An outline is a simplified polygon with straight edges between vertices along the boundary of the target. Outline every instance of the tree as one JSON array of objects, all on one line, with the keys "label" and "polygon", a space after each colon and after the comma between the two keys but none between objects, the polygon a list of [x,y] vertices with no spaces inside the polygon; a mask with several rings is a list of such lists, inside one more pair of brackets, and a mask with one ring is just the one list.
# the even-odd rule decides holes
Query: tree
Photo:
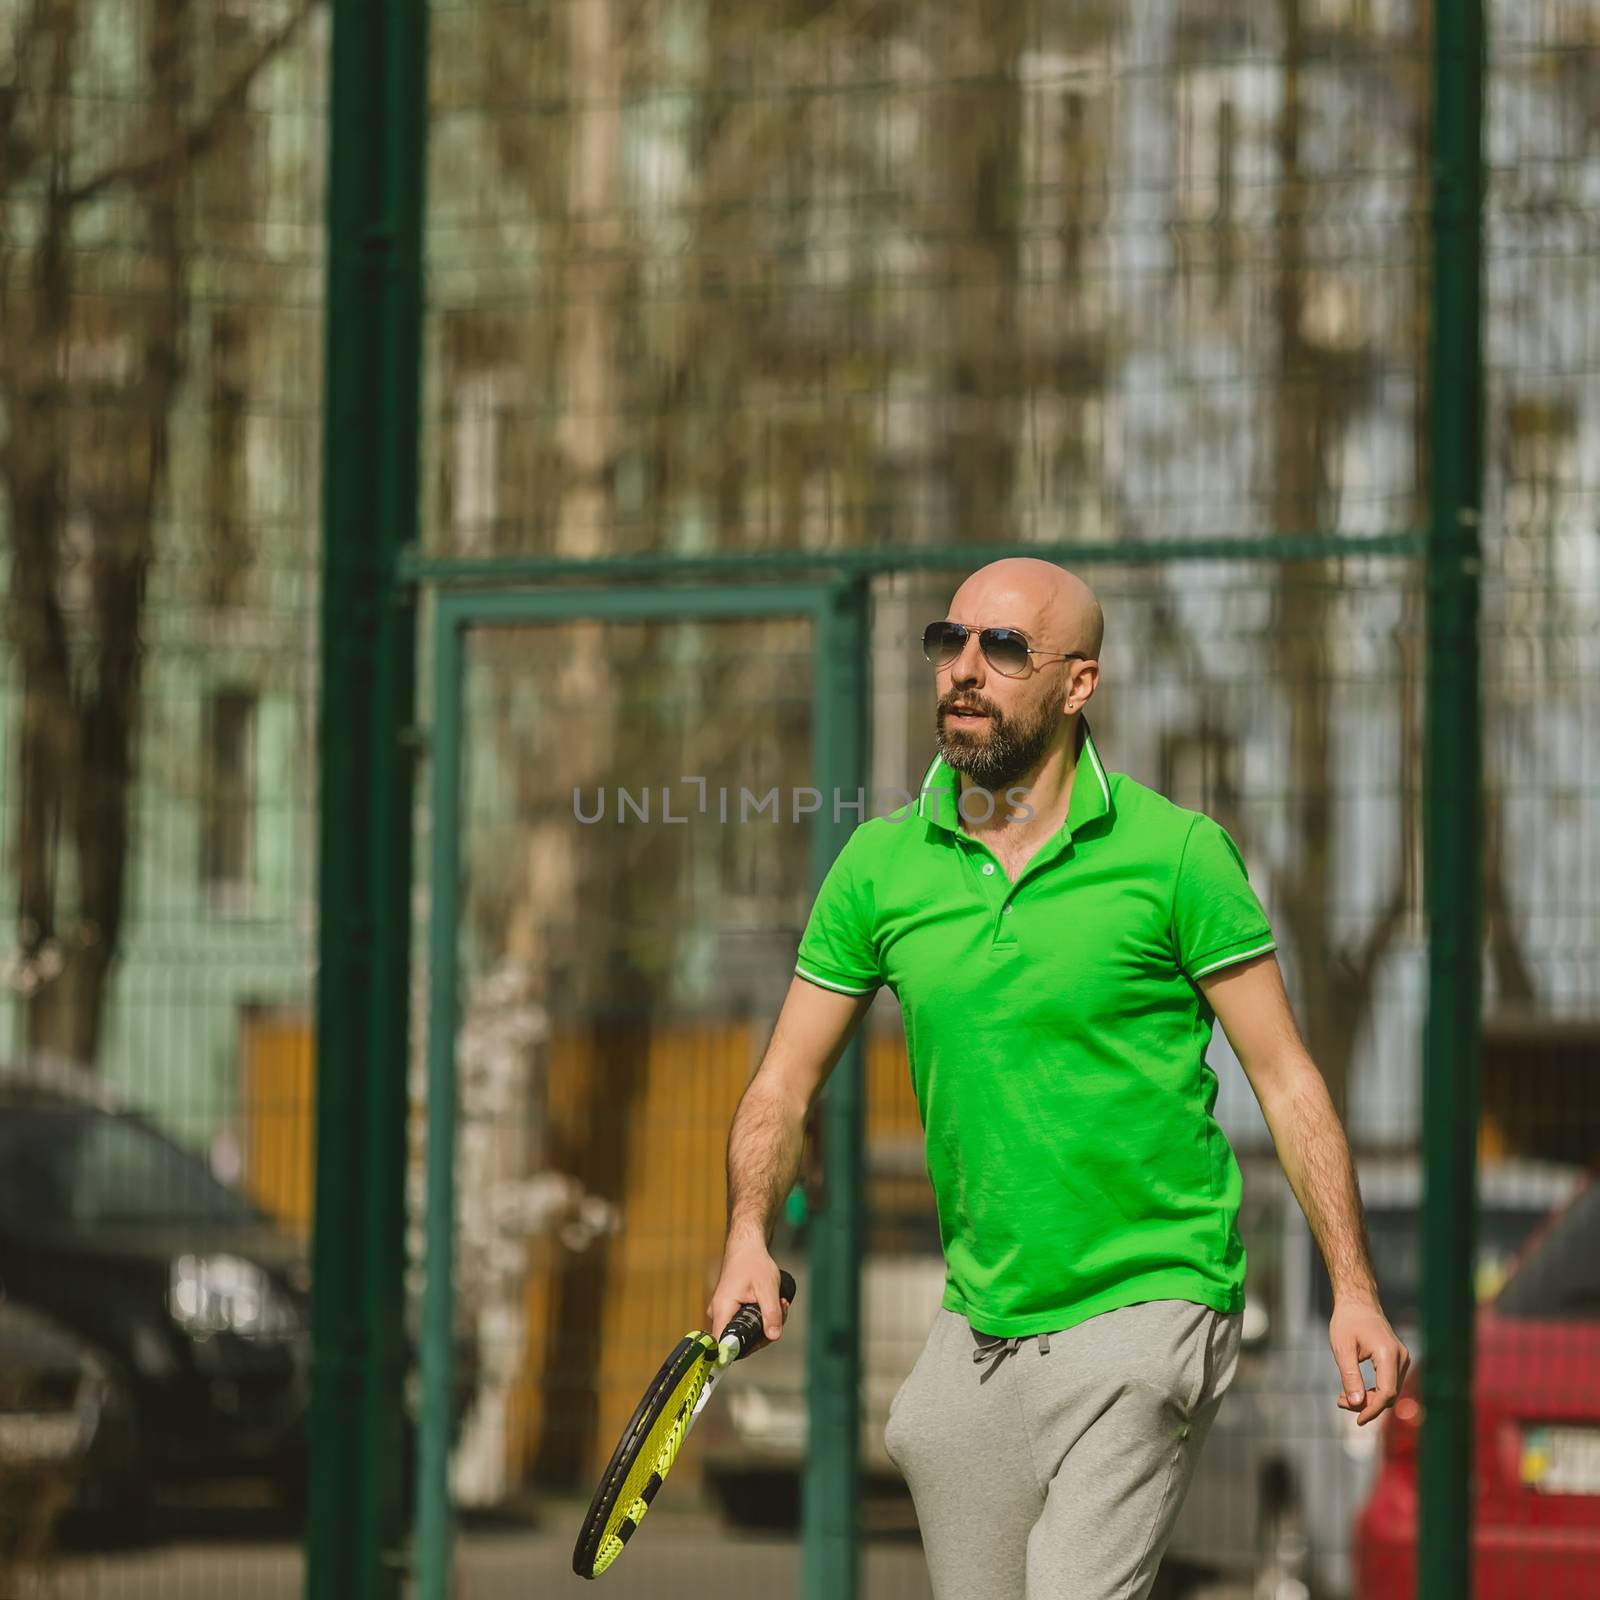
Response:
[{"label": "tree", "polygon": [[[1334,738],[1337,673],[1330,669],[1330,615],[1338,598],[1336,564],[1292,561],[1279,567],[1272,635],[1273,665],[1288,701],[1289,727],[1287,762],[1294,819],[1294,850],[1275,872],[1282,915],[1300,966],[1299,998],[1309,1042],[1341,1114],[1344,1110],[1355,1045],[1370,1012],[1375,971],[1401,929],[1418,887],[1411,810],[1418,798],[1402,782],[1395,819],[1401,850],[1394,879],[1375,917],[1352,943],[1337,942],[1334,914],[1341,878],[1335,829]],[[1306,220],[1310,207],[1309,185],[1302,171],[1302,73],[1307,47],[1299,0],[1286,0],[1282,112],[1279,141],[1282,187],[1276,210],[1277,257],[1273,300],[1277,345],[1276,458],[1272,500],[1273,526],[1280,534],[1295,535],[1337,525],[1337,482],[1330,468],[1331,454],[1377,355],[1365,341],[1350,347],[1319,337],[1308,328]],[[1413,632],[1400,637],[1401,773],[1415,771],[1421,737],[1408,714],[1422,667]]]},{"label": "tree", "polygon": [[[137,53],[141,83],[132,135],[78,94],[90,57],[111,47],[97,7],[84,0],[33,0],[17,19],[9,82],[0,91],[0,394],[6,424],[0,467],[10,559],[7,623],[19,680],[18,797],[11,847],[17,886],[18,982],[27,1001],[26,1044],[90,1063],[97,1057],[110,981],[122,937],[143,678],[143,606],[168,473],[173,403],[185,378],[193,237],[192,177],[224,138],[262,71],[289,45],[316,2],[298,0],[275,25],[255,34],[229,77],[211,92],[195,81],[199,20],[190,0],[146,0],[141,31],[117,38]],[[88,229],[125,218],[133,220],[133,267],[116,273],[88,249]]]}]

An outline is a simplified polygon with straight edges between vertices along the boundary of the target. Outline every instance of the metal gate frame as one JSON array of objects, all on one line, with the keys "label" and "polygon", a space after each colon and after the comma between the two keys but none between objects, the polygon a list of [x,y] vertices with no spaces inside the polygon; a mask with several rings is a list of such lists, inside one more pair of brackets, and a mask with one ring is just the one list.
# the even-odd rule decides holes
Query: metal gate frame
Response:
[{"label": "metal gate frame", "polygon": [[[453,1535],[448,1481],[454,1316],[456,1038],[458,1025],[464,679],[469,635],[476,629],[573,621],[722,620],[795,615],[812,621],[813,786],[823,795],[855,792],[866,784],[868,726],[864,581],[849,579],[831,582],[619,589],[468,590],[440,592],[434,611],[429,882],[425,1285],[422,1305],[420,1433],[416,1488],[415,1568],[421,1600],[447,1600]],[[822,1095],[821,1127],[828,1176],[812,1212],[807,1352],[811,1423],[802,1494],[803,1593],[818,1600],[852,1593],[857,1536],[860,1327],[858,1311],[863,1107],[859,1044],[853,1040]],[[812,820],[810,874],[816,888],[851,828],[825,804]]]}]

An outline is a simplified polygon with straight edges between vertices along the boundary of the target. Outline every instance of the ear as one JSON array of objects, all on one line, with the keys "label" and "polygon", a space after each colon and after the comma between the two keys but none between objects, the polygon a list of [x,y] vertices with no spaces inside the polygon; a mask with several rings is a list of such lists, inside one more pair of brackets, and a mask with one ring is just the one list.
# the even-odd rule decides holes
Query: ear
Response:
[{"label": "ear", "polygon": [[1092,698],[1098,684],[1098,662],[1093,660],[1066,663],[1069,667],[1077,669],[1070,673],[1065,695],[1064,706],[1065,711],[1073,714],[1080,713]]}]

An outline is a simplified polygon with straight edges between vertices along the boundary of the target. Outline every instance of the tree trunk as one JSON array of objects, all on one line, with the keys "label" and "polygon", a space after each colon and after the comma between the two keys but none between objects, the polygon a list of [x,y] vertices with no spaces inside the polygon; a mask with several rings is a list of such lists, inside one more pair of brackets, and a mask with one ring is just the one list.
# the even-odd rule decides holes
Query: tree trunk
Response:
[{"label": "tree trunk", "polygon": [[[1328,648],[1329,611],[1340,575],[1334,562],[1290,562],[1279,567],[1273,649],[1275,672],[1288,699],[1290,721],[1288,771],[1293,813],[1294,855],[1279,874],[1280,900],[1299,964],[1301,1006],[1307,1043],[1326,1080],[1335,1107],[1344,1116],[1355,1045],[1370,1011],[1375,968],[1402,924],[1409,891],[1403,872],[1365,937],[1353,948],[1335,942],[1335,887],[1341,880],[1334,833],[1333,679]],[[1310,199],[1300,168],[1302,28],[1299,0],[1285,0],[1284,106],[1280,134],[1282,190],[1278,205],[1278,252],[1274,307],[1278,339],[1279,389],[1273,409],[1277,446],[1272,504],[1274,529],[1282,536],[1316,532],[1335,523],[1327,471],[1328,454],[1344,425],[1352,374],[1351,358],[1318,345],[1304,334],[1305,259],[1303,221]],[[1401,839],[1409,833],[1402,790]]]},{"label": "tree trunk", "polygon": [[[98,1055],[108,994],[123,931],[136,751],[142,704],[143,597],[154,544],[153,527],[166,482],[171,410],[183,372],[182,343],[186,313],[186,164],[178,158],[190,88],[189,44],[192,31],[189,0],[153,0],[146,63],[150,88],[145,136],[148,149],[175,152],[136,189],[146,227],[147,280],[142,294],[119,307],[119,335],[137,351],[131,383],[92,397],[101,416],[98,433],[85,428],[53,466],[89,532],[89,639],[66,697],[34,701],[42,717],[73,728],[74,760],[44,760],[37,773],[43,811],[73,840],[78,908],[69,936],[59,941],[60,971],[35,989],[27,1005],[29,1048],[60,1053],[89,1065]],[[53,617],[46,628],[65,636],[58,576],[41,563],[30,597]],[[53,929],[63,909],[55,902],[41,924]],[[70,310],[63,307],[58,327],[70,323]],[[48,893],[54,903],[60,885],[52,881]]]},{"label": "tree trunk", "polygon": [[[0,388],[9,430],[0,458],[12,543],[9,623],[21,676],[17,820],[13,840],[27,1044],[91,1064],[98,1053],[107,999],[123,932],[143,679],[143,601],[155,546],[154,525],[166,489],[172,407],[184,374],[191,172],[243,104],[252,81],[289,42],[312,8],[307,0],[274,29],[199,118],[191,118],[193,0],[148,0],[141,136],[88,178],[75,171],[73,78],[83,18],[77,0],[40,0],[18,27],[16,59],[38,70],[0,101],[0,203],[8,210],[21,187],[45,168],[43,220],[39,238],[25,257],[0,243]],[[127,290],[91,304],[74,301],[72,228],[79,208],[114,190],[132,196],[145,225],[138,280]]]},{"label": "tree trunk", "polygon": [[982,543],[1015,536],[1014,499],[1019,349],[1017,307],[1023,291],[1019,279],[1018,212],[1021,189],[1021,101],[1016,75],[1019,55],[1028,40],[1029,14],[1026,5],[1007,3],[956,9],[940,16],[950,86],[939,91],[933,118],[932,214],[928,224],[945,280],[939,336],[944,346],[945,459],[951,473],[949,539]]}]

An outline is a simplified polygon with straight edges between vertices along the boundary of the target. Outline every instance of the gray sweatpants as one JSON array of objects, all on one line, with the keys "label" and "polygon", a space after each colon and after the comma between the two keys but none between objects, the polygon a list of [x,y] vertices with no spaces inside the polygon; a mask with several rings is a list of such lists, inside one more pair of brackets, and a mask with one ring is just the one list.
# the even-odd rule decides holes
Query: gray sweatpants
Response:
[{"label": "gray sweatpants", "polygon": [[941,1308],[915,1367],[891,1404],[884,1442],[913,1495],[936,1600],[1140,1600],[1148,1594],[1216,1411],[1237,1370],[1242,1317],[1183,1300],[1152,1300],[1105,1312],[1060,1333],[1007,1341],[976,1334],[964,1317]]}]

